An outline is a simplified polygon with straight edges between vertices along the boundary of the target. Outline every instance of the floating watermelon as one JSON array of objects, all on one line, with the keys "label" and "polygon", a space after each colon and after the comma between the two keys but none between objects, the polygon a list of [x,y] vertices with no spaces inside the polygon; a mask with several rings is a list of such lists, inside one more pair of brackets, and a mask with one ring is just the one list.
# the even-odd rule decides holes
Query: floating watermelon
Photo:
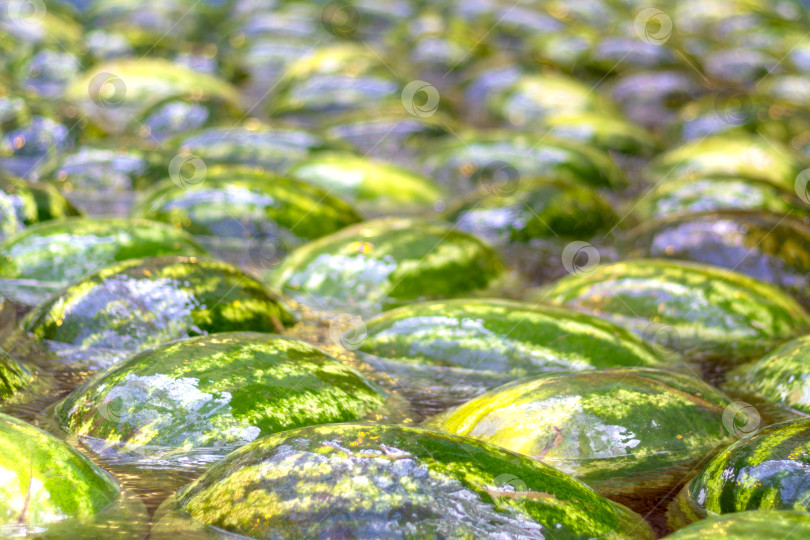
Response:
[{"label": "floating watermelon", "polygon": [[477,438],[535,458],[577,478],[606,496],[627,499],[664,495],[678,485],[688,470],[707,458],[715,448],[729,442],[731,436],[723,425],[723,415],[730,402],[728,397],[696,378],[658,369],[621,367],[602,370],[549,374],[522,379],[495,389],[428,421],[426,425],[451,433]]},{"label": "floating watermelon", "polygon": [[347,424],[310,427],[272,435],[237,450],[159,508],[153,539],[173,538],[192,529],[211,536],[217,529],[252,537],[352,537],[409,536],[482,537],[498,535],[567,538],[599,537],[612,538],[653,538],[650,527],[631,511],[605,499],[571,477],[533,460],[486,443],[413,428]]},{"label": "floating watermelon", "polygon": [[700,473],[686,485],[669,508],[668,521],[674,529],[710,516],[750,510],[791,510],[806,511],[810,509],[810,484],[807,479],[810,466],[810,419],[804,418],[765,427],[728,447],[711,460]]},{"label": "floating watermelon", "polygon": [[138,351],[175,339],[231,331],[281,331],[296,321],[283,303],[258,282],[227,263],[183,257],[163,257],[128,261],[108,267],[86,277],[35,308],[23,323],[25,330],[45,343],[50,351],[67,360],[99,366],[108,365]]},{"label": "floating watermelon", "polygon": [[383,408],[386,397],[359,373],[304,342],[272,335],[248,332],[230,332],[198,337],[162,345],[134,356],[85,383],[58,406],[57,413],[70,431],[82,437],[86,444],[103,455],[114,449],[126,453],[138,452],[147,459],[158,450],[188,450],[206,447],[223,455],[234,448],[274,432],[316,424],[357,420]]}]

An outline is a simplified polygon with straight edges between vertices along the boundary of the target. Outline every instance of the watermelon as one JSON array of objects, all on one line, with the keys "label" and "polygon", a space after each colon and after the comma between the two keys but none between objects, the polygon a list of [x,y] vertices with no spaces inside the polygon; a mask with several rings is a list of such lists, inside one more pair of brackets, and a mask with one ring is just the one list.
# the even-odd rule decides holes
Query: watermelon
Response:
[{"label": "watermelon", "polygon": [[[97,64],[74,79],[66,89],[64,97],[75,105],[103,132],[125,133],[130,130],[144,136],[175,133],[202,125],[186,123],[196,116],[202,116],[203,124],[213,122],[216,117],[233,118],[239,115],[242,108],[239,93],[233,86],[213,75],[196,71],[183,65],[159,58],[123,58]],[[172,114],[171,109],[165,109],[170,104],[180,108],[179,124],[173,128],[157,118],[156,114]],[[144,124],[148,130],[138,132]]]},{"label": "watermelon", "polygon": [[0,240],[28,226],[41,222],[73,216],[77,216],[82,213],[53,187],[46,184],[31,182],[10,176],[0,174],[0,224],[5,224],[0,226]]},{"label": "watermelon", "polygon": [[101,512],[119,498],[119,489],[113,478],[67,444],[31,425],[4,414],[0,414],[0,446],[4,449],[0,455],[0,476],[4,479],[0,485],[0,534],[4,537],[40,532],[50,524],[69,519],[88,519]]},{"label": "watermelon", "polygon": [[172,538],[194,529],[203,537],[211,537],[221,530],[255,538],[294,537],[298,538],[337,537],[434,537],[465,538],[498,536],[573,538],[654,538],[648,525],[635,513],[603,498],[573,478],[524,456],[475,440],[413,428],[379,425],[344,424],[303,428],[268,436],[236,451],[165,503],[158,511],[151,537],[158,539]]},{"label": "watermelon", "polygon": [[440,224],[408,219],[381,219],[358,224],[305,245],[292,252],[278,269],[265,275],[265,280],[303,303],[324,310],[335,311],[356,310],[365,314],[420,300],[459,296],[487,286],[503,272],[503,264],[496,251],[476,238]]},{"label": "watermelon", "polygon": [[668,69],[644,70],[620,75],[611,86],[610,95],[620,106],[626,118],[652,131],[660,131],[678,121],[678,110],[683,103],[687,102],[705,92],[705,88],[700,83],[698,78],[679,69]]},{"label": "watermelon", "polygon": [[807,331],[810,327],[810,317],[797,302],[776,288],[735,272],[698,264],[651,259],[637,259],[598,267],[586,275],[571,275],[534,294],[536,298],[592,313],[633,331],[660,347],[680,351],[693,360],[732,363],[759,357],[775,346]]},{"label": "watermelon", "polygon": [[182,50],[199,37],[197,33],[204,28],[210,31],[202,14],[211,9],[220,2],[202,2],[198,5],[192,0],[116,0],[89,2],[84,13],[89,28],[102,29],[107,33],[120,36],[137,51],[136,57],[145,57],[150,53],[156,56],[168,55],[171,51]]},{"label": "watermelon", "polygon": [[693,377],[659,369],[618,367],[594,371],[566,372],[524,378],[495,389],[428,421],[425,426],[486,441],[537,459],[577,478],[607,497],[635,498],[664,495],[678,485],[687,471],[702,461],[717,447],[731,441],[731,435],[723,426],[723,412],[730,403],[729,398],[709,385]]},{"label": "watermelon", "polygon": [[593,91],[588,85],[567,75],[550,73],[534,74],[520,76],[513,84],[492,95],[488,101],[487,107],[496,118],[509,122],[517,127],[524,128],[534,124],[542,124],[549,117],[556,114],[576,114],[586,112],[610,111],[613,105],[598,93]]},{"label": "watermelon", "polygon": [[703,540],[710,538],[721,540],[748,540],[754,538],[778,538],[784,540],[801,540],[810,537],[810,516],[806,512],[782,510],[752,510],[707,518],[683,528],[670,535],[666,536],[666,540]]},{"label": "watermelon", "polygon": [[147,193],[133,211],[133,216],[171,224],[191,234],[231,238],[272,238],[282,246],[292,247],[337,231],[347,226],[361,221],[359,214],[349,205],[326,191],[288,177],[239,166],[209,166],[204,178],[198,182],[178,182],[176,178],[166,178]]},{"label": "watermelon", "polygon": [[302,130],[276,127],[268,128],[255,121],[246,121],[244,127],[210,128],[179,138],[177,145],[181,152],[199,157],[209,167],[219,164],[258,167],[281,174],[295,163],[307,157],[310,152],[331,146],[322,137]]},{"label": "watermelon", "polygon": [[704,263],[738,272],[777,286],[787,291],[805,305],[810,307],[810,226],[788,216],[768,213],[733,211],[718,211],[683,215],[648,222],[629,232],[622,250],[627,258],[646,257],[670,258]]},{"label": "watermelon", "polygon": [[619,219],[609,203],[594,190],[586,186],[543,180],[511,184],[507,182],[491,184],[449,211],[449,220],[455,222],[461,230],[467,231],[495,244],[528,243],[536,239],[570,238],[580,240],[607,233],[618,223]]},{"label": "watermelon", "polygon": [[765,181],[739,177],[711,177],[705,178],[681,177],[666,180],[656,185],[636,200],[634,211],[644,218],[670,218],[676,215],[723,210],[744,210],[769,212],[781,215],[810,216],[810,208],[804,205],[793,190],[788,191],[783,188]]},{"label": "watermelon", "polygon": [[151,186],[159,178],[157,174],[165,174],[165,164],[157,153],[140,150],[125,150],[93,145],[87,145],[60,156],[39,172],[40,180],[61,188],[72,196],[76,192],[116,193],[119,197],[123,194]]},{"label": "watermelon", "polygon": [[565,113],[553,110],[543,123],[549,128],[549,134],[562,139],[567,139],[585,144],[591,145],[604,151],[614,151],[630,155],[650,155],[657,150],[658,145],[648,132],[617,114],[595,111]]},{"label": "watermelon", "polygon": [[116,218],[98,219],[73,218],[35,225],[0,243],[0,260],[4,261],[0,269],[0,293],[24,304],[32,305],[41,302],[50,293],[63,287],[86,274],[117,262],[136,258],[174,254],[190,256],[203,256],[208,253],[185,234],[167,225],[143,220],[125,220]]},{"label": "watermelon", "polygon": [[135,196],[134,191],[150,186],[166,174],[166,162],[159,152],[134,149],[120,149],[103,145],[85,145],[71,152],[58,156],[40,169],[38,173],[39,179],[64,191],[70,200],[88,214],[95,216],[125,216],[129,211]]},{"label": "watermelon", "polygon": [[583,370],[617,366],[657,366],[663,364],[658,355],[632,333],[594,316],[562,308],[496,299],[457,299],[419,303],[394,309],[365,322],[366,334],[358,349],[363,352],[399,361],[425,365],[459,367],[491,372],[512,378],[552,371]]},{"label": "watermelon", "polygon": [[283,117],[308,123],[319,123],[323,119],[334,114],[373,109],[383,103],[400,99],[400,84],[376,54],[361,44],[344,42],[311,50],[308,54],[292,62],[287,68],[273,91],[273,99],[268,101],[270,117]]},{"label": "watermelon", "polygon": [[40,340],[57,356],[77,362],[88,362],[93,365],[107,365],[133,353],[173,339],[231,331],[280,331],[296,321],[283,303],[258,282],[233,266],[222,262],[182,257],[160,257],[127,261],[105,268],[87,276],[35,308],[23,322],[24,330]]},{"label": "watermelon", "polygon": [[[37,167],[50,155],[65,151],[72,143],[71,130],[57,118],[37,115],[26,119],[19,125],[9,129],[5,127],[0,135],[0,168],[9,173],[24,178],[29,178],[35,174]],[[12,184],[17,183],[12,180]]]},{"label": "watermelon", "polygon": [[807,479],[810,468],[810,418],[802,418],[765,427],[741,439],[718,454],[685,486],[670,506],[668,516],[669,525],[674,529],[711,516],[749,510],[790,510],[805,511],[810,510],[810,484]]},{"label": "watermelon", "polygon": [[367,212],[371,211],[378,214],[387,213],[401,213],[432,207],[445,196],[442,189],[428,178],[393,164],[345,153],[318,153],[293,167],[288,173],[293,176],[351,201]]},{"label": "watermelon", "polygon": [[425,167],[438,182],[453,193],[464,193],[472,191],[483,185],[512,185],[538,177],[548,177],[559,180],[567,180],[595,187],[617,188],[627,184],[623,174],[608,154],[589,147],[548,136],[540,137],[504,132],[496,132],[485,134],[465,134],[461,140],[451,137],[433,147],[425,157]]},{"label": "watermelon", "polygon": [[783,344],[756,361],[740,366],[728,374],[726,384],[729,389],[744,395],[755,395],[760,399],[775,406],[789,415],[796,413],[810,416],[810,335],[806,335]]},{"label": "watermelon", "polygon": [[325,133],[336,140],[345,141],[364,155],[389,161],[410,167],[417,163],[425,148],[441,137],[448,134],[446,119],[440,110],[431,116],[421,117],[412,115],[399,104],[395,103],[378,111],[352,113],[327,119]]},{"label": "watermelon", "polygon": [[126,453],[142,451],[148,455],[158,449],[212,448],[223,455],[234,448],[275,432],[316,424],[357,420],[384,407],[386,397],[359,373],[312,346],[294,339],[252,332],[229,332],[171,342],[138,354],[99,374],[79,388],[57,406],[57,415],[66,427],[99,453],[106,454],[113,448]]},{"label": "watermelon", "polygon": [[747,178],[769,182],[786,190],[793,191],[796,177],[803,168],[801,161],[791,150],[765,138],[752,135],[720,135],[691,141],[658,156],[647,170],[647,175],[654,183],[667,178],[725,176]]}]

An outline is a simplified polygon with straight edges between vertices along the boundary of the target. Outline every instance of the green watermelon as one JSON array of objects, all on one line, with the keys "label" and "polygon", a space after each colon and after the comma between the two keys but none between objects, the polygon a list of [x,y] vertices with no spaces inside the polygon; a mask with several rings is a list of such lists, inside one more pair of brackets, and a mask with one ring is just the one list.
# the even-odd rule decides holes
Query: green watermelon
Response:
[{"label": "green watermelon", "polygon": [[551,371],[582,370],[618,366],[656,366],[662,364],[658,355],[631,332],[593,316],[562,308],[503,300],[477,299],[457,299],[453,300],[420,303],[397,308],[365,322],[366,334],[358,349],[363,352],[404,362],[441,366],[462,367],[504,375],[511,378]]},{"label": "green watermelon", "polygon": [[438,109],[434,115],[421,117],[413,115],[403,108],[402,103],[394,103],[379,110],[358,112],[326,118],[325,134],[331,138],[348,143],[360,153],[367,156],[401,164],[408,168],[417,163],[424,150],[441,137],[448,134],[447,119]]},{"label": "green watermelon", "polygon": [[635,332],[658,346],[683,352],[691,359],[730,362],[738,362],[760,356],[775,346],[807,331],[810,327],[810,317],[797,302],[775,287],[731,271],[698,264],[651,259],[637,259],[598,267],[586,275],[568,276],[551,285],[548,289],[537,291],[533,297],[595,314]]},{"label": "green watermelon", "polygon": [[282,302],[256,281],[237,268],[222,262],[180,257],[162,257],[127,261],[105,268],[87,276],[35,308],[23,322],[24,330],[43,340],[52,352],[64,358],[105,366],[135,352],[175,339],[231,331],[280,331],[294,323],[295,319]]},{"label": "green watermelon", "polygon": [[504,267],[499,255],[490,247],[474,237],[441,224],[405,219],[381,219],[358,224],[305,245],[292,252],[278,269],[265,275],[268,282],[306,304],[325,310],[356,310],[366,314],[415,301],[460,296],[477,289],[483,289],[502,273]]},{"label": "green watermelon", "polygon": [[200,32],[211,32],[211,23],[202,16],[211,14],[217,6],[224,7],[221,2],[202,2],[198,5],[192,0],[115,0],[111,1],[95,1],[78,5],[82,10],[83,20],[87,20],[87,27],[91,29],[101,29],[107,34],[124,40],[127,45],[136,49],[130,53],[133,57],[146,59],[150,56],[166,56],[176,51],[185,51],[200,38]]},{"label": "green watermelon", "polygon": [[185,135],[176,142],[181,152],[199,157],[209,167],[219,164],[259,167],[281,174],[288,170],[291,165],[307,157],[310,152],[331,146],[321,137],[303,130],[278,127],[269,128],[252,119],[246,121],[244,127],[221,127],[205,129],[190,135]]},{"label": "green watermelon", "polygon": [[723,412],[730,402],[728,397],[696,378],[659,369],[618,367],[604,370],[548,374],[522,379],[495,389],[428,421],[425,426],[486,441],[540,460],[581,480],[605,496],[630,498],[657,493],[662,496],[681,482],[683,475],[731,437],[723,426]]},{"label": "green watermelon", "polygon": [[511,185],[507,182],[490,186],[468,198],[449,212],[449,220],[455,222],[461,230],[467,231],[495,244],[528,243],[536,239],[568,238],[581,240],[609,232],[620,220],[609,203],[590,187],[560,182],[540,180]]},{"label": "green watermelon", "polygon": [[401,85],[377,54],[358,43],[343,42],[310,50],[306,55],[296,60],[289,65],[273,90],[273,99],[267,101],[271,117],[289,117],[318,124],[334,114],[373,109],[387,102],[400,101]]},{"label": "green watermelon", "polygon": [[502,90],[493,94],[488,100],[487,107],[496,118],[506,121],[517,127],[525,128],[538,123],[542,125],[545,119],[553,115],[610,111],[614,106],[598,92],[594,92],[590,86],[568,75],[551,73],[535,73],[519,77],[513,84]]},{"label": "green watermelon", "polygon": [[[29,118],[20,119],[22,123],[17,126],[3,126],[2,136],[0,136],[0,169],[17,176],[28,178],[36,174],[36,168],[50,155],[55,155],[67,150],[73,142],[70,129],[61,122],[57,114],[47,112],[41,115],[36,115]],[[66,57],[55,59],[47,59],[42,67],[47,70],[49,65]],[[11,177],[10,181],[13,186],[17,182]],[[60,52],[55,54],[60,57]]]},{"label": "green watermelon", "polygon": [[606,500],[573,478],[531,459],[479,441],[412,428],[378,425],[347,424],[310,427],[272,435],[240,448],[165,503],[158,511],[152,539],[174,538],[195,529],[204,538],[212,537],[222,530],[255,538],[367,538],[389,537],[432,538],[519,537],[588,538],[653,538],[649,525],[629,509]]},{"label": "green watermelon", "polygon": [[810,537],[810,516],[805,512],[781,510],[754,510],[749,511],[711,517],[700,521],[681,529],[670,535],[666,536],[666,540],[704,540],[708,538],[720,540],[748,540],[756,538],[777,538],[783,540],[802,540]]},{"label": "green watermelon", "polygon": [[791,214],[798,216],[810,216],[810,210],[796,195],[795,191],[790,191],[766,181],[749,179],[744,177],[703,177],[695,178],[688,176],[665,180],[655,185],[636,200],[633,210],[643,218],[669,218],[676,215],[723,210],[745,210],[769,212],[780,215]]},{"label": "green watermelon", "polygon": [[142,125],[149,125],[150,116],[168,103],[183,103],[188,107],[213,105],[214,112],[225,117],[234,117],[241,114],[241,101],[238,90],[225,81],[215,76],[197,71],[183,65],[160,58],[123,58],[97,64],[71,82],[65,91],[64,97],[78,106],[81,112],[102,130],[123,133],[129,131],[138,132]]},{"label": "green watermelon", "polygon": [[118,198],[123,198],[124,194],[151,186],[160,175],[165,175],[166,165],[161,154],[137,149],[122,149],[100,145],[87,145],[79,148],[72,152],[61,155],[42,169],[39,175],[42,181],[56,186],[75,197],[77,193],[89,195],[93,193],[97,196],[101,193],[115,194]]},{"label": "green watermelon", "polygon": [[0,476],[3,480],[0,484],[0,537],[25,535],[25,531],[35,532],[62,520],[91,518],[115,502],[119,495],[119,490],[115,481],[84,456],[65,443],[29,424],[4,414],[0,414]]},{"label": "green watermelon", "polygon": [[690,214],[652,221],[638,227],[628,233],[621,250],[627,258],[648,257],[669,258],[704,263],[731,270],[780,287],[788,292],[806,306],[810,306],[810,226],[788,216],[769,213],[734,211],[720,211]]},{"label": "green watermelon", "polygon": [[260,169],[237,166],[211,166],[201,182],[179,183],[176,178],[167,178],[145,194],[132,213],[137,217],[171,224],[191,234],[246,239],[270,237],[277,240],[281,245],[292,246],[333,233],[347,226],[361,221],[359,214],[349,205],[326,191],[288,177],[264,172]]},{"label": "green watermelon", "polygon": [[26,304],[35,304],[45,299],[49,293],[59,289],[88,273],[120,261],[150,256],[170,255],[203,256],[208,253],[185,234],[167,225],[143,220],[125,220],[116,218],[98,219],[73,218],[35,225],[0,243],[0,293]]},{"label": "green watermelon", "polygon": [[82,214],[72,204],[53,187],[49,185],[29,182],[18,178],[0,174],[0,240],[11,235],[27,226],[37,223]]},{"label": "green watermelon", "polygon": [[366,212],[383,213],[399,213],[426,208],[430,209],[445,197],[444,191],[428,178],[392,164],[345,153],[319,153],[303,161],[290,169],[289,174],[306,182],[341,196],[363,208]]},{"label": "green watermelon", "polygon": [[714,515],[753,510],[810,510],[810,475],[810,418],[804,418],[768,426],[732,444],[712,459],[697,476],[690,480],[673,502],[668,511],[668,520],[673,529]]},{"label": "green watermelon", "polygon": [[803,415],[810,415],[810,334],[788,342],[773,350],[757,361],[740,366],[728,374],[726,384],[730,390],[740,394],[752,394],[765,401],[776,406],[789,415],[797,412]]},{"label": "green watermelon", "polygon": [[127,454],[149,446],[187,450],[199,447],[215,447],[224,453],[270,433],[316,424],[357,420],[384,407],[386,397],[360,374],[316,348],[295,339],[250,332],[232,332],[192,338],[162,345],[134,356],[91,379],[58,405],[57,414],[71,432],[90,439],[85,442],[101,454],[114,447]]},{"label": "green watermelon", "polygon": [[658,145],[649,133],[641,127],[623,118],[615,113],[596,111],[566,113],[552,110],[543,123],[549,128],[549,133],[557,137],[591,145],[604,151],[614,151],[632,155],[650,155],[656,151]]},{"label": "green watermelon", "polygon": [[752,135],[718,135],[689,142],[662,154],[655,159],[647,171],[647,177],[654,182],[667,178],[696,177],[700,178],[720,176],[749,178],[755,180],[767,181],[786,190],[793,191],[796,177],[804,168],[800,159],[788,148],[763,138]]},{"label": "green watermelon", "polygon": [[425,158],[425,167],[439,184],[456,193],[470,192],[482,186],[514,185],[540,177],[571,181],[595,187],[619,188],[627,183],[621,170],[607,153],[579,144],[549,136],[540,137],[506,132],[495,132],[484,134],[466,133],[460,140],[454,137],[447,137],[445,142],[434,145]]}]

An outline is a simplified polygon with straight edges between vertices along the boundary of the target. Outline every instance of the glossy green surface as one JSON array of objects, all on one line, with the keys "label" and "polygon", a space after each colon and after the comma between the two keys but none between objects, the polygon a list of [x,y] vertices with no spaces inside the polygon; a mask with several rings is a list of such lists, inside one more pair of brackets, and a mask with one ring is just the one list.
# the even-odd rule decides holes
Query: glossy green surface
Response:
[{"label": "glossy green surface", "polygon": [[138,219],[128,220],[115,218],[93,219],[74,218],[36,225],[4,241],[0,246],[0,256],[4,263],[0,268],[0,279],[11,280],[30,280],[65,283],[75,280],[90,272],[120,261],[144,257],[174,254],[190,256],[204,256],[206,252],[185,234],[167,225]]},{"label": "glossy green surface", "polygon": [[51,343],[54,350],[69,357],[99,354],[94,363],[102,362],[102,353],[109,353],[115,359],[173,339],[230,331],[280,331],[296,322],[283,303],[260,284],[235,267],[222,262],[180,257],[162,257],[127,261],[111,266],[89,275],[37,307],[23,322],[26,331]]},{"label": "glossy green surface", "polygon": [[644,218],[664,218],[682,214],[723,210],[742,210],[763,211],[781,215],[791,213],[795,216],[810,216],[810,207],[804,205],[792,190],[788,191],[768,182],[734,177],[725,178],[721,177],[702,178],[683,177],[662,182],[638,198],[634,211]]},{"label": "glossy green surface", "polygon": [[709,538],[727,540],[748,540],[756,538],[777,538],[783,540],[802,540],[810,537],[810,516],[805,512],[796,511],[756,510],[712,517],[705,519],[681,529],[670,535],[666,536],[666,540],[704,540]]},{"label": "glossy green surface", "polygon": [[289,171],[291,175],[365,207],[372,208],[378,213],[388,211],[400,212],[410,207],[423,207],[430,208],[444,197],[443,190],[429,179],[425,177],[398,166],[350,154],[324,153],[314,156],[298,164]]},{"label": "glossy green surface", "polygon": [[608,231],[620,220],[609,203],[590,187],[547,181],[527,181],[522,184],[491,186],[451,211],[449,217],[461,229],[497,244],[527,242],[539,238],[562,238],[585,239]]},{"label": "glossy green surface", "polygon": [[4,401],[12,396],[32,379],[32,374],[28,369],[11,358],[5,351],[0,348],[0,402]]},{"label": "glossy green surface", "polygon": [[211,128],[197,132],[178,141],[178,146],[181,151],[198,156],[209,167],[218,164],[245,165],[255,167],[264,167],[269,171],[284,173],[290,166],[306,157],[311,151],[323,148],[327,144],[320,136],[301,130],[276,127],[267,128],[257,124],[246,123],[245,127]]},{"label": "glossy green surface", "polygon": [[308,50],[307,54],[290,64],[273,92],[274,99],[269,102],[270,117],[287,116],[309,116],[312,122],[321,122],[333,114],[372,109],[387,101],[400,101],[400,85],[377,54],[360,44],[343,42]]},{"label": "glossy green surface", "polygon": [[163,505],[158,515],[164,519],[153,529],[153,538],[167,538],[178,533],[186,516],[198,522],[255,538],[298,537],[333,537],[338,533],[350,537],[399,536],[425,538],[456,538],[522,535],[561,538],[653,538],[649,526],[634,513],[603,498],[571,477],[526,457],[478,441],[411,428],[347,424],[306,428],[273,435],[237,450]]},{"label": "glossy green surface", "polygon": [[719,211],[677,216],[649,222],[628,233],[622,252],[627,258],[648,257],[669,258],[703,263],[731,270],[780,287],[805,305],[810,305],[810,226],[789,216],[769,213],[730,211]]},{"label": "glossy green surface", "polygon": [[804,167],[790,149],[756,136],[732,136],[725,135],[699,139],[668,151],[655,159],[647,172],[648,178],[655,183],[666,178],[727,176],[750,178],[756,180],[768,181],[787,190],[793,191],[796,177]]},{"label": "glossy green surface", "polygon": [[40,222],[67,217],[81,215],[79,211],[53,187],[43,184],[39,184],[0,174],[0,240],[11,235],[27,226]]},{"label": "glossy green surface", "polygon": [[471,191],[483,185],[492,184],[498,186],[503,176],[507,179],[505,183],[528,181],[538,177],[546,177],[577,182],[592,186],[618,188],[627,183],[622,172],[608,154],[584,145],[548,136],[538,137],[505,132],[485,135],[467,134],[460,140],[455,137],[449,137],[442,143],[434,146],[425,160],[425,165],[434,179],[454,193]]},{"label": "glossy green surface", "polygon": [[198,182],[178,185],[173,177],[165,179],[148,192],[133,211],[133,216],[171,224],[194,235],[201,235],[249,239],[267,237],[277,238],[282,243],[294,246],[332,233],[361,220],[359,214],[348,204],[324,190],[287,177],[264,172],[260,169],[235,166],[214,166],[208,168],[204,179]]},{"label": "glossy green surface", "polygon": [[757,361],[741,366],[727,375],[727,385],[736,391],[745,392],[752,392],[762,399],[788,410],[810,415],[810,334],[788,342],[776,348]]},{"label": "glossy green surface", "polygon": [[292,252],[275,272],[267,277],[270,283],[308,304],[323,309],[345,309],[352,305],[363,311],[374,311],[413,301],[460,296],[471,291],[484,288],[503,271],[503,264],[497,253],[490,247],[474,237],[440,224],[404,219],[381,219],[358,224],[305,245]]},{"label": "glossy green surface", "polygon": [[573,114],[611,109],[612,105],[601,94],[592,91],[587,84],[567,75],[551,73],[523,75],[511,86],[493,96],[487,105],[495,117],[507,121],[513,125],[525,128],[537,123],[541,123],[548,117],[554,114]]},{"label": "glossy green surface", "polygon": [[150,53],[159,56],[181,48],[191,40],[197,39],[197,33],[201,24],[201,15],[215,9],[216,2],[204,2],[198,6],[194,4],[194,0],[106,0],[90,2],[85,11],[85,15],[91,28],[102,28],[107,32],[122,36],[128,44],[136,48],[139,57]]},{"label": "glossy green surface", "polygon": [[102,192],[123,193],[145,188],[151,185],[166,172],[166,165],[159,154],[132,149],[110,148],[102,146],[83,146],[73,152],[60,156],[40,173],[40,178],[66,192]]},{"label": "glossy green surface", "polygon": [[[118,131],[126,128],[132,118],[142,117],[164,102],[174,99],[182,99],[190,103],[214,101],[222,108],[237,111],[241,109],[239,93],[233,86],[215,76],[193,70],[183,65],[159,58],[124,58],[96,65],[72,81],[65,91],[65,99],[78,104],[82,111],[101,125]],[[134,129],[140,127],[136,123]]]},{"label": "glossy green surface", "polygon": [[562,308],[503,300],[459,299],[415,304],[398,308],[365,322],[367,334],[358,350],[378,356],[408,362],[461,367],[510,375],[514,377],[553,371],[594,369],[621,365],[636,366],[655,366],[661,363],[657,355],[634,334],[596,317]]},{"label": "glossy green surface", "polygon": [[438,109],[435,115],[422,117],[412,115],[399,103],[392,103],[381,110],[363,111],[357,114],[340,115],[334,118],[328,118],[325,132],[329,137],[349,143],[360,153],[369,157],[401,163],[408,167],[414,167],[423,151],[440,138],[448,134],[446,118]]},{"label": "glossy green surface", "polygon": [[316,424],[357,420],[383,406],[386,397],[361,375],[318,349],[298,340],[260,333],[234,332],[198,337],[163,345],[132,357],[90,380],[67,397],[57,408],[57,413],[72,433],[99,439],[93,445],[105,448],[120,443],[122,451],[129,452],[145,445],[190,449],[196,447],[234,447],[275,432]]},{"label": "glossy green surface", "polygon": [[565,277],[535,295],[550,302],[589,312],[636,332],[657,345],[678,350],[695,359],[713,359],[728,362],[754,358],[763,354],[779,343],[806,332],[810,326],[810,317],[797,302],[775,287],[731,271],[698,264],[650,259],[638,259],[600,266],[591,274]]},{"label": "glossy green surface", "polygon": [[676,486],[684,473],[720,445],[729,442],[730,436],[723,426],[723,411],[731,402],[725,395],[696,378],[658,369],[642,368],[613,368],[606,370],[549,374],[519,380],[490,391],[429,421],[425,426],[486,441],[540,460],[579,479],[603,494],[638,495],[642,489],[668,490]]},{"label": "glossy green surface", "polygon": [[616,151],[632,155],[649,155],[657,149],[657,144],[650,134],[640,127],[614,113],[596,112],[571,113],[552,111],[551,115],[546,118],[544,123],[548,128],[551,134],[562,139],[566,139],[592,145],[606,151]]},{"label": "glossy green surface", "polygon": [[712,459],[701,472],[687,484],[672,504],[669,511],[669,522],[676,528],[711,515],[761,509],[777,509],[807,511],[810,507],[810,484],[807,479],[810,468],[810,419],[805,418],[768,426],[728,447]]},{"label": "glossy green surface", "polygon": [[115,481],[85,457],[65,443],[31,425],[6,415],[0,414],[0,487],[0,535],[5,536],[13,532],[15,528],[41,526],[67,519],[91,517],[115,501],[119,494]]}]

